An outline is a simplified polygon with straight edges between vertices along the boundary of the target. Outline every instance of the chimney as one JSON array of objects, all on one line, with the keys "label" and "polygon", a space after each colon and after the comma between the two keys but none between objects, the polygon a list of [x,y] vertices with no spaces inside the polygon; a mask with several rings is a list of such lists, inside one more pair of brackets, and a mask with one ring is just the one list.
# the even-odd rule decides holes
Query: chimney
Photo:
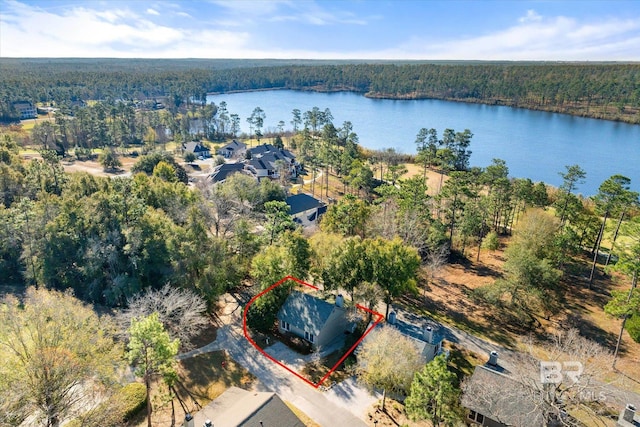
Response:
[{"label": "chimney", "polygon": [[635,406],[631,404],[627,404],[624,410],[622,418],[626,421],[632,424],[634,423],[634,419],[636,412],[636,408]]},{"label": "chimney", "polygon": [[185,420],[183,426],[186,427],[194,427],[194,420],[193,416],[189,413],[188,412],[185,416]]},{"label": "chimney", "polygon": [[342,294],[338,294],[336,297],[335,303],[336,307],[340,307],[340,308],[344,307],[344,298]]},{"label": "chimney", "polygon": [[489,357],[489,359],[488,364],[492,366],[497,366],[498,364],[498,352],[496,351],[491,351]]},{"label": "chimney", "polygon": [[389,314],[388,321],[389,324],[394,325],[396,324],[396,319],[397,315],[395,311],[391,311]]},{"label": "chimney", "polygon": [[430,326],[426,326],[423,332],[423,337],[426,342],[430,344],[434,343],[433,342],[433,328]]}]

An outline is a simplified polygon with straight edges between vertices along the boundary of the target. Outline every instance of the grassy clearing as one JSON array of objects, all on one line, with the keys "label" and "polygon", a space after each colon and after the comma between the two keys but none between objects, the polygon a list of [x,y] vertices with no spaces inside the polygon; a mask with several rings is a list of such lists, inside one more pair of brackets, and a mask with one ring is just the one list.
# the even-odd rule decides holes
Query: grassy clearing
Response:
[{"label": "grassy clearing", "polygon": [[248,388],[255,378],[232,359],[223,350],[210,353],[199,355],[181,362],[178,371],[182,383],[192,396],[204,402],[212,400],[217,397],[229,387],[234,386],[244,388]]},{"label": "grassy clearing", "polygon": [[[250,388],[255,379],[251,374],[226,355],[224,350],[200,355],[181,361],[178,365],[177,370],[179,378],[179,383],[176,387],[177,392],[189,411],[193,412],[198,409],[198,405],[203,407],[223,393],[228,387],[235,386],[246,389]],[[152,388],[152,398],[153,408],[152,419],[153,425],[169,425],[171,418],[171,405],[167,398],[167,389],[161,381],[156,381]],[[146,427],[146,411],[140,411],[143,412],[128,423],[128,427]],[[180,423],[184,418],[185,414],[180,404],[175,399],[176,420]]]}]

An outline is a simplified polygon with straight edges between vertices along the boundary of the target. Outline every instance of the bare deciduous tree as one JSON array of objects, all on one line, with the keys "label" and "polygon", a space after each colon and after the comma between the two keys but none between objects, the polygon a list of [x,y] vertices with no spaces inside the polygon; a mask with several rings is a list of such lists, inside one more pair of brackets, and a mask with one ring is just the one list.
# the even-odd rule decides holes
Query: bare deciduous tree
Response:
[{"label": "bare deciduous tree", "polygon": [[207,325],[208,321],[206,314],[206,303],[204,299],[190,290],[176,288],[167,284],[158,290],[150,290],[133,298],[128,301],[128,307],[117,315],[118,322],[123,330],[127,330],[131,325],[133,319],[146,317],[157,312],[160,320],[172,339],[178,338],[184,349],[189,349],[193,346],[191,339]]},{"label": "bare deciduous tree", "polygon": [[520,354],[510,372],[498,369],[498,374],[487,376],[484,381],[467,381],[464,386],[464,402],[467,407],[476,406],[488,409],[483,415],[499,421],[513,423],[514,417],[522,417],[524,424],[533,425],[535,420],[544,421],[544,425],[571,426],[575,425],[575,420],[572,415],[579,413],[581,417],[590,416],[595,423],[600,422],[597,412],[605,402],[609,403],[613,401],[610,388],[600,380],[609,366],[610,353],[597,343],[581,336],[578,330],[570,329],[552,334],[546,342],[536,350],[531,342],[528,352]]},{"label": "bare deciduous tree", "polygon": [[427,274],[427,278],[429,283],[431,283],[436,280],[441,272],[442,268],[446,265],[449,257],[449,247],[446,243],[442,245],[429,251],[424,262],[424,268]]}]

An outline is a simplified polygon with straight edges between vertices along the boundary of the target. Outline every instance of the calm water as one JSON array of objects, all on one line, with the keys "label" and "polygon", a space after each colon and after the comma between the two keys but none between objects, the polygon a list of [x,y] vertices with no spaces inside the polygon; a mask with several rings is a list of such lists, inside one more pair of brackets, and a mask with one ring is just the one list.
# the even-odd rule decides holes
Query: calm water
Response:
[{"label": "calm water", "polygon": [[565,170],[565,165],[578,164],[587,172],[587,179],[577,190],[586,195],[594,195],[602,181],[615,174],[622,174],[632,179],[632,190],[640,191],[640,126],[507,107],[460,103],[434,100],[376,100],[352,93],[321,93],[290,91],[264,91],[208,96],[208,102],[219,103],[226,100],[229,113],[240,115],[242,131],[248,132],[247,118],[256,106],[262,108],[266,116],[264,130],[277,128],[279,120],[285,121],[285,129],[291,129],[292,110],[296,108],[304,112],[316,106],[323,110],[329,107],[334,117],[333,122],[337,128],[345,121],[351,121],[362,146],[373,149],[394,148],[403,153],[415,153],[415,138],[420,128],[436,128],[440,137],[444,129],[450,128],[461,131],[468,127],[474,134],[471,144],[471,165],[485,167],[495,158],[506,160],[512,177],[523,177],[557,186],[562,182],[558,173]]}]

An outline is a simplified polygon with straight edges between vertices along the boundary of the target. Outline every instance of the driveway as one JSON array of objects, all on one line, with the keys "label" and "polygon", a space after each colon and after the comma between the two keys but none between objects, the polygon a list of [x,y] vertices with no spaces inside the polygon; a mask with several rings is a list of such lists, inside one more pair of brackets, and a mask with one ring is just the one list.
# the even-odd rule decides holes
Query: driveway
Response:
[{"label": "driveway", "polygon": [[366,426],[367,410],[381,397],[372,395],[353,380],[348,380],[326,392],[319,391],[267,358],[249,343],[244,336],[242,326],[242,310],[233,297],[225,295],[222,309],[219,319],[222,325],[218,331],[216,340],[205,347],[177,356],[181,359],[216,350],[226,350],[229,356],[259,379],[254,388],[258,391],[269,391],[277,393],[283,400],[290,402],[319,424],[326,427],[345,426]]}]

